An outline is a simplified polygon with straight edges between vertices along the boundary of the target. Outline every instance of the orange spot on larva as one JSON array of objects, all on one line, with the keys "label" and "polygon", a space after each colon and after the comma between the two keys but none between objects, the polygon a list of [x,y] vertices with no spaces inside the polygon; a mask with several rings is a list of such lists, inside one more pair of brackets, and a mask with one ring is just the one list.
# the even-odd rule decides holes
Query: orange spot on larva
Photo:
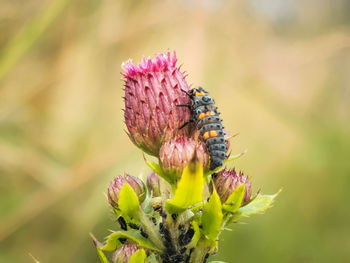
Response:
[{"label": "orange spot on larva", "polygon": [[209,139],[210,137],[209,132],[205,132],[203,136],[205,140]]},{"label": "orange spot on larva", "polygon": [[201,114],[200,112],[199,119],[203,119],[205,117],[205,113],[202,112]]},{"label": "orange spot on larva", "polygon": [[210,131],[210,137],[216,137],[218,135],[216,131],[215,130],[211,130],[213,131]]},{"label": "orange spot on larva", "polygon": [[206,116],[211,116],[211,112],[208,111],[206,114]]},{"label": "orange spot on larva", "polygon": [[205,93],[203,92],[196,92],[196,97],[205,96]]}]

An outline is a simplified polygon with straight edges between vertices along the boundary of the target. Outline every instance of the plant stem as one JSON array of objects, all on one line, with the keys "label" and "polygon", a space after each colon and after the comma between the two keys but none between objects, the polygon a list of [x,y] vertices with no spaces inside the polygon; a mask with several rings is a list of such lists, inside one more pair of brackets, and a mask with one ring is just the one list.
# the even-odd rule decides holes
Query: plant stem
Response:
[{"label": "plant stem", "polygon": [[140,210],[140,215],[139,220],[142,226],[145,231],[149,236],[149,238],[159,249],[164,250],[165,248],[162,241],[161,237],[158,230],[153,223],[147,216],[141,208]]},{"label": "plant stem", "polygon": [[211,245],[205,237],[200,237],[202,238],[198,241],[197,245],[192,253],[190,261],[190,263],[204,263],[206,259],[206,256],[209,251],[211,247]]}]

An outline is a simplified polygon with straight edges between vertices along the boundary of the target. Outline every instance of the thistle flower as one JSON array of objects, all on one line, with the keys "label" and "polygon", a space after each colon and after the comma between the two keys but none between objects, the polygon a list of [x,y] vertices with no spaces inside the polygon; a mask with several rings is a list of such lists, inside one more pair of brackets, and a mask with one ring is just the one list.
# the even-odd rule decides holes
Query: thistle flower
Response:
[{"label": "thistle flower", "polygon": [[252,194],[251,184],[248,178],[241,172],[237,173],[235,169],[229,170],[225,169],[214,175],[213,178],[213,182],[215,186],[217,192],[222,202],[223,203],[224,203],[236,188],[243,184],[245,184],[245,191],[242,203],[243,205],[249,202]]},{"label": "thistle flower", "polygon": [[150,155],[157,156],[163,142],[173,137],[177,134],[186,134],[188,127],[180,130],[178,129],[185,121],[190,119],[190,112],[175,105],[188,103],[189,99],[182,90],[188,91],[189,87],[185,79],[184,74],[176,64],[177,60],[175,52],[171,57],[170,51],[165,54],[157,54],[153,60],[151,58],[145,59],[138,65],[129,60],[122,64],[123,74],[125,81],[125,106],[124,115],[129,137],[134,144]]},{"label": "thistle flower", "polygon": [[[224,169],[218,173],[213,173],[211,183],[207,189],[207,177],[209,166],[214,169],[217,165],[221,166],[229,151],[229,134],[222,127],[221,119],[212,119],[214,103],[205,104],[204,92],[192,90],[193,93],[186,95],[190,90],[183,73],[177,65],[176,54],[167,53],[144,59],[140,64],[133,64],[131,60],[122,63],[125,91],[125,103],[124,116],[128,134],[133,143],[143,151],[158,158],[160,164],[146,161],[154,172],[149,174],[145,184],[139,179],[127,174],[114,177],[108,188],[108,200],[114,211],[121,230],[111,233],[103,244],[92,238],[102,263],[108,261],[105,251],[113,251],[112,262],[119,263],[152,261],[157,262],[206,262],[209,256],[217,252],[218,237],[228,224],[235,222],[240,218],[263,212],[270,207],[277,195],[259,195],[251,199],[252,187],[248,178],[241,172],[237,173],[234,169]],[[187,125],[183,125],[191,119],[191,111],[195,120],[202,120],[202,125],[198,122]],[[226,155],[219,149],[224,149],[222,134],[226,137]],[[146,197],[146,183],[150,194]],[[249,202],[247,209],[239,209]],[[164,185],[160,177],[169,183]],[[205,132],[202,139],[200,131]],[[213,158],[210,165],[210,153]],[[235,160],[234,156],[227,161]],[[221,156],[215,161],[215,156]]]},{"label": "thistle flower", "polygon": [[166,173],[174,173],[178,179],[181,175],[183,170],[189,163],[194,157],[202,164],[204,168],[208,168],[209,156],[204,142],[197,137],[199,136],[191,137],[191,138],[184,136],[177,136],[163,144],[160,150],[159,157],[159,161],[162,168]]},{"label": "thistle flower", "polygon": [[138,178],[127,174],[123,176],[121,175],[120,175],[114,178],[109,185],[107,193],[109,202],[112,207],[116,208],[118,207],[119,195],[121,190],[125,183],[128,183],[135,192],[138,197],[140,202],[142,203],[145,199],[146,195],[144,183]]},{"label": "thistle flower", "polygon": [[115,263],[128,263],[130,258],[138,249],[139,248],[132,244],[124,244],[124,245],[115,251],[113,255],[112,262]]},{"label": "thistle flower", "polygon": [[158,175],[156,173],[152,172],[148,175],[146,183],[148,187],[152,192],[152,196],[155,197],[157,197],[161,195],[160,188],[160,179]]}]

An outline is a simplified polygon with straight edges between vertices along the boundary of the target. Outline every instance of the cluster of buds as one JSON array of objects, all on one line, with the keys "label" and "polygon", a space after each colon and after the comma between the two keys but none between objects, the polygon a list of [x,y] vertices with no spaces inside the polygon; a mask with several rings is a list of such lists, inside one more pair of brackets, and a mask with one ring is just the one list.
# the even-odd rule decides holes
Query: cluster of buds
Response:
[{"label": "cluster of buds", "polygon": [[182,262],[203,263],[217,250],[217,240],[222,229],[228,224],[237,220],[241,217],[262,212],[271,204],[274,196],[256,196],[252,199],[252,188],[249,179],[240,172],[238,173],[233,169],[219,168],[214,171],[209,170],[210,159],[206,145],[203,141],[195,125],[187,125],[182,130],[178,128],[191,119],[191,112],[186,108],[181,108],[176,105],[190,103],[189,98],[186,94],[190,90],[183,73],[177,65],[176,54],[167,53],[143,60],[138,66],[130,60],[122,64],[125,90],[125,103],[124,116],[128,135],[132,142],[145,153],[158,158],[159,163],[146,162],[154,170],[148,176],[145,183],[140,179],[128,174],[116,176],[110,183],[107,193],[109,203],[113,209],[121,230],[112,233],[105,244],[93,240],[102,262],[110,262],[104,253],[112,251],[111,262],[123,263],[144,262],[178,263]]}]

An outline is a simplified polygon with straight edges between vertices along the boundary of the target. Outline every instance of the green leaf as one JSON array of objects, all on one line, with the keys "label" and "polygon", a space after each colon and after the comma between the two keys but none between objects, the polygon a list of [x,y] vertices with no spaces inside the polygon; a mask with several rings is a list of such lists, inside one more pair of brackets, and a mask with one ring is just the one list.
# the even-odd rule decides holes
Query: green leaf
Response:
[{"label": "green leaf", "polygon": [[102,250],[96,247],[97,252],[100,260],[101,262],[102,263],[109,263],[109,262],[106,256]]},{"label": "green leaf", "polygon": [[122,212],[118,209],[113,207],[114,208],[112,208],[116,218],[119,218],[121,216]]},{"label": "green leaf", "polygon": [[202,196],[204,184],[203,167],[201,163],[197,162],[198,163],[190,163],[184,170],[181,178],[179,182],[175,191],[175,194],[172,200],[166,202],[165,205],[166,210],[171,214],[176,213],[180,213],[184,211],[189,207],[198,203],[202,201]]},{"label": "green leaf", "polygon": [[146,214],[151,214],[153,211],[151,204],[152,197],[151,196],[148,192],[146,196],[146,197],[143,203],[143,209]]},{"label": "green leaf", "polygon": [[240,217],[248,217],[254,214],[262,213],[266,211],[267,209],[271,207],[276,197],[281,191],[280,189],[276,194],[270,195],[260,195],[260,194],[251,202],[245,206],[240,208],[237,212],[237,214],[234,219],[236,219]]},{"label": "green leaf", "polygon": [[144,250],[142,249],[140,249],[136,251],[130,258],[128,262],[131,263],[141,263],[145,262],[146,258],[146,254]]},{"label": "green leaf", "polygon": [[191,248],[196,246],[201,236],[201,234],[199,224],[197,221],[199,219],[194,219],[196,220],[193,220],[191,224],[193,228],[194,232],[194,235],[189,245],[188,244],[188,248]]},{"label": "green leaf", "polygon": [[158,262],[154,254],[152,252],[148,257],[147,261],[148,259],[148,263],[158,263]]},{"label": "green leaf", "polygon": [[191,212],[196,213],[201,209],[202,209],[203,205],[204,207],[205,202],[203,201],[197,204],[191,208]]},{"label": "green leaf", "polygon": [[104,263],[109,263],[108,259],[107,258],[103,252],[102,250],[103,244],[96,239],[94,235],[90,233],[90,235],[93,240],[94,246],[95,246],[99,257],[101,262]]},{"label": "green leaf", "polygon": [[245,184],[243,184],[238,187],[235,190],[229,197],[223,206],[223,209],[228,212],[233,213],[235,213],[240,207],[242,203],[245,191]]},{"label": "green leaf", "polygon": [[243,152],[238,154],[232,155],[229,156],[224,162],[224,164],[227,164],[233,161],[238,159],[243,156],[246,152],[246,151]]},{"label": "green leaf", "polygon": [[132,217],[138,217],[139,207],[139,202],[138,197],[132,188],[128,183],[125,183],[122,188],[120,192],[118,204],[119,209],[124,213],[129,216]]},{"label": "green leaf", "polygon": [[155,251],[160,251],[154,244],[147,239],[142,236],[139,232],[133,231],[116,231],[118,232],[114,232],[108,236],[107,241],[104,247],[100,248],[104,251],[113,251],[122,245],[120,241],[119,242],[119,238],[126,238],[132,241],[138,245],[139,247]]},{"label": "green leaf", "polygon": [[201,222],[202,226],[202,233],[207,236],[206,237],[212,241],[215,241],[217,237],[221,231],[222,221],[223,220],[222,207],[220,199],[215,189],[214,189],[212,194],[209,200],[204,206],[202,214]]},{"label": "green leaf", "polygon": [[169,174],[165,173],[158,163],[152,162],[145,159],[146,164],[157,174],[168,182],[172,185],[176,183],[176,176],[173,174]]}]

